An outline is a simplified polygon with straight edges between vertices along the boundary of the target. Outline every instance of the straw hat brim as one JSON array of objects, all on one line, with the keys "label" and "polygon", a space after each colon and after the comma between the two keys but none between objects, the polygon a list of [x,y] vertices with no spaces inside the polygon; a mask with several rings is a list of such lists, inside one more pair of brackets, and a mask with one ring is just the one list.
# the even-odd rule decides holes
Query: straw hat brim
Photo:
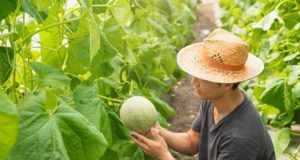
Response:
[{"label": "straw hat brim", "polygon": [[248,54],[248,57],[246,61],[245,66],[243,70],[235,71],[230,71],[213,68],[203,61],[199,55],[203,53],[202,50],[203,42],[199,43],[192,44],[181,49],[177,55],[177,61],[179,66],[186,72],[198,78],[212,82],[223,83],[232,83],[244,81],[252,78],[256,76],[262,72],[264,68],[264,65],[262,61],[257,57],[251,54]]}]

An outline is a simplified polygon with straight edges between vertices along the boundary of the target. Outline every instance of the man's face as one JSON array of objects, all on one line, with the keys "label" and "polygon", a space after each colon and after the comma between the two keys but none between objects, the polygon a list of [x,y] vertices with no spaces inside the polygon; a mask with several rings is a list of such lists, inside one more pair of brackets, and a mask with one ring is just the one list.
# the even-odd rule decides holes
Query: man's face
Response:
[{"label": "man's face", "polygon": [[211,82],[194,77],[193,77],[191,81],[191,83],[195,88],[196,92],[198,96],[201,100],[212,100],[217,99],[223,95],[225,90],[224,89],[221,84],[217,83]]}]

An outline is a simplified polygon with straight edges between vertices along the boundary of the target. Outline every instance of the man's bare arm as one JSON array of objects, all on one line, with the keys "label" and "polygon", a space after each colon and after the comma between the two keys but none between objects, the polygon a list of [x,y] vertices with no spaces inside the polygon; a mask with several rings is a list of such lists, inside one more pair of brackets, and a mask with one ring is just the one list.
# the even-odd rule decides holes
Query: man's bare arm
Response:
[{"label": "man's bare arm", "polygon": [[159,133],[164,139],[167,143],[169,147],[178,152],[189,155],[193,155],[199,152],[199,145],[200,133],[193,130],[194,129],[189,129],[187,132],[183,133],[175,133],[167,130],[159,126],[160,133],[159,131]]}]

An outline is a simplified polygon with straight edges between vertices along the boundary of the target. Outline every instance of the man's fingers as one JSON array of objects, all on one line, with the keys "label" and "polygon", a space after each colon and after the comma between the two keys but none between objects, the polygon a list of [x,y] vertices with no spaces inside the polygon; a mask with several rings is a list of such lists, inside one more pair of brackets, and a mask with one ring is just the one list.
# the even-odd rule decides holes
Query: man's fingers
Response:
[{"label": "man's fingers", "polygon": [[150,140],[142,135],[139,134],[135,132],[132,132],[131,135],[135,137],[136,137],[137,140],[146,144],[149,144]]},{"label": "man's fingers", "polygon": [[144,150],[148,150],[150,148],[147,146],[148,145],[138,139],[138,137],[133,135],[134,134],[131,134],[132,140],[140,147]]}]

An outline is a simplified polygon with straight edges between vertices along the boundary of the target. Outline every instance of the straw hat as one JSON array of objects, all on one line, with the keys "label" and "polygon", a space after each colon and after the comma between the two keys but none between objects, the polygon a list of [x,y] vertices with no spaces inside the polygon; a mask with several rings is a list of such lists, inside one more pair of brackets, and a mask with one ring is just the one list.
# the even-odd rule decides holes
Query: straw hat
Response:
[{"label": "straw hat", "polygon": [[222,83],[233,83],[247,80],[256,76],[263,71],[264,65],[262,61],[257,57],[253,55],[248,53],[248,47],[247,43],[232,33],[227,31],[223,29],[216,29],[202,42],[189,45],[180,50],[177,56],[177,61],[179,65],[183,70],[192,75],[201,79],[213,82]]}]

